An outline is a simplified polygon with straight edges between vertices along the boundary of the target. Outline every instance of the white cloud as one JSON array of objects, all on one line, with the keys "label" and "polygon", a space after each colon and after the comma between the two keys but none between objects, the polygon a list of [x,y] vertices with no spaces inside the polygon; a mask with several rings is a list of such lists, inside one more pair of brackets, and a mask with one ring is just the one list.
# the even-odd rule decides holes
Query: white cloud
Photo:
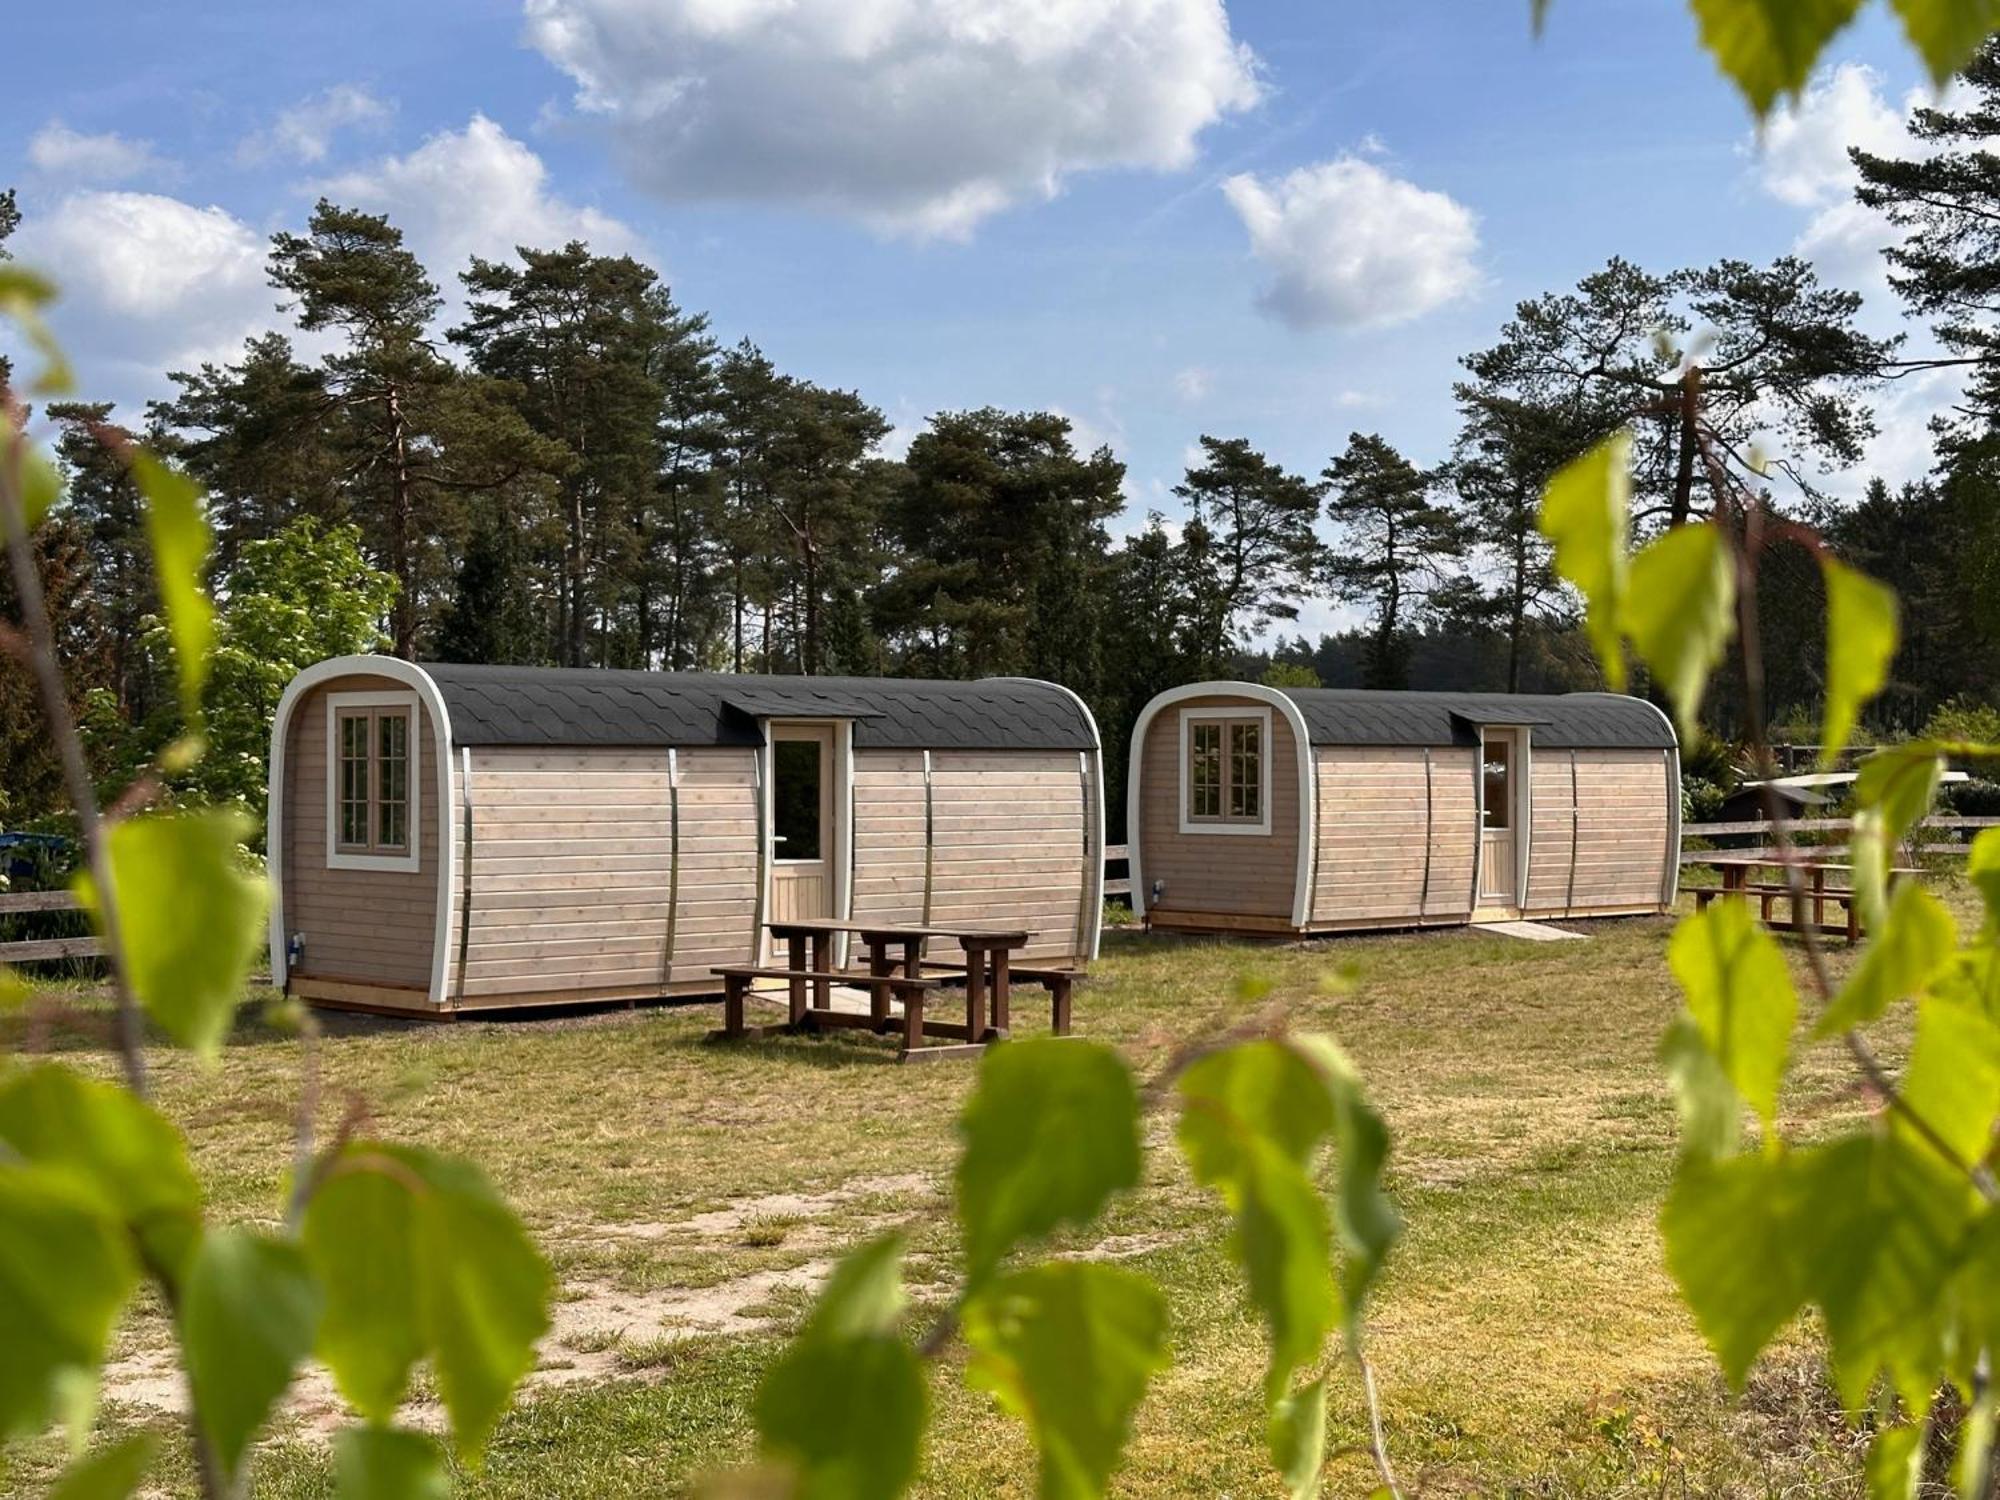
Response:
[{"label": "white cloud", "polygon": [[475,114],[463,130],[435,134],[413,151],[315,184],[318,191],[343,205],[388,215],[441,286],[449,291],[473,254],[490,260],[511,258],[516,247],[555,248],[572,239],[586,240],[597,252],[615,254],[639,249],[638,236],[620,221],[594,209],[573,204],[549,192],[547,167],[536,153],[483,115]]},{"label": "white cloud", "polygon": [[87,134],[75,131],[53,118],[28,141],[27,160],[40,174],[74,183],[118,183],[146,176],[160,176],[172,172],[172,165],[158,156],[151,142],[128,139],[115,133]]},{"label": "white cloud", "polygon": [[1374,163],[1352,154],[1295,170],[1276,180],[1243,173],[1225,179],[1222,190],[1249,233],[1251,251],[1270,275],[1257,300],[1267,313],[1296,328],[1384,326],[1410,320],[1477,289],[1481,279],[1475,258],[1479,245],[1476,218],[1470,210],[1446,195],[1393,176]]},{"label": "white cloud", "polygon": [[1206,397],[1212,388],[1212,375],[1210,371],[1197,365],[1179,370],[1173,378],[1174,388],[1182,400],[1192,403],[1200,401]]},{"label": "white cloud", "polygon": [[981,220],[1024,198],[1052,196],[1071,173],[1103,168],[1177,169],[1194,159],[1199,132],[1260,99],[1255,57],[1233,35],[1220,0],[596,0],[524,0],[528,41],[575,81],[577,107],[605,119],[636,181],[667,200],[776,200],[858,217],[881,231],[927,237],[965,238]]},{"label": "white cloud", "polygon": [[343,129],[379,127],[393,114],[393,107],[362,86],[341,83],[282,111],[272,126],[245,139],[238,148],[238,160],[251,164],[280,156],[306,164],[324,161],[335,137]]},{"label": "white cloud", "polygon": [[54,271],[64,291],[52,321],[83,370],[87,394],[131,402],[160,392],[163,371],[236,356],[244,338],[281,322],[264,276],[265,244],[262,236],[222,207],[201,207],[164,195],[118,191],[82,191],[26,219],[13,244],[22,261]]},{"label": "white cloud", "polygon": [[1868,66],[1848,63],[1817,79],[1800,100],[1772,115],[1753,147],[1760,183],[1775,199],[1804,209],[1851,197],[1855,176],[1847,152],[1854,145],[1876,154],[1892,153],[1908,145],[1901,116],[1882,96],[1880,75]]},{"label": "white cloud", "polygon": [[1901,234],[1880,212],[1860,205],[1853,196],[1859,179],[1847,152],[1856,147],[1878,156],[1919,157],[1934,149],[1910,135],[1907,122],[1919,107],[1960,108],[1966,101],[1965,85],[1953,84],[1941,102],[1926,88],[1911,89],[1897,106],[1885,96],[1881,75],[1866,65],[1846,63],[1818,76],[1800,100],[1775,113],[1759,134],[1745,140],[1742,150],[1754,160],[1754,180],[1770,196],[1809,215],[1792,249],[1815,263],[1826,280],[1882,299],[1889,295],[1884,248],[1899,241]]}]

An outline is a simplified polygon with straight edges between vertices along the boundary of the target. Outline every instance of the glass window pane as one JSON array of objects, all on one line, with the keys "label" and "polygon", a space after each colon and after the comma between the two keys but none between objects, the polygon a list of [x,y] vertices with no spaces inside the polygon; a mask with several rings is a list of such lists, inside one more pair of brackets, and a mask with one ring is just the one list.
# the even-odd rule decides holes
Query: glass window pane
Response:
[{"label": "glass window pane", "polygon": [[377,844],[385,848],[402,849],[407,847],[408,829],[408,716],[401,713],[384,713],[377,717]]},{"label": "glass window pane", "polygon": [[1238,721],[1231,724],[1230,807],[1230,817],[1256,822],[1261,816],[1261,724],[1256,721]]},{"label": "glass window pane", "polygon": [[1511,743],[1505,739],[1490,739],[1485,744],[1482,769],[1484,817],[1484,827],[1503,830],[1510,826],[1512,797],[1511,784]]},{"label": "glass window pane", "polygon": [[1222,777],[1221,726],[1217,721],[1193,723],[1190,732],[1190,815],[1197,818],[1219,818],[1223,813]]},{"label": "glass window pane", "polygon": [[789,860],[815,860],[822,856],[821,744],[817,741],[777,740],[774,747],[773,808],[774,858]]},{"label": "glass window pane", "polygon": [[352,847],[365,847],[368,843],[369,771],[368,720],[367,714],[342,714],[338,720],[339,787],[339,843]]}]

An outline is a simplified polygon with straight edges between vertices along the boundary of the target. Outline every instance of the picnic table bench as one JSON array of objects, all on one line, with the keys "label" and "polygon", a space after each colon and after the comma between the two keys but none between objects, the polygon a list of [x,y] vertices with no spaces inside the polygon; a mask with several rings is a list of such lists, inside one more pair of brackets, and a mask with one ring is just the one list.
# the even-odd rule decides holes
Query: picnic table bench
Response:
[{"label": "picnic table bench", "polygon": [[[1795,851],[1790,859],[1777,855],[1723,853],[1692,860],[1688,863],[1716,869],[1722,880],[1720,887],[1695,887],[1697,911],[1719,897],[1733,895],[1759,898],[1760,919],[1767,927],[1773,925],[1775,902],[1781,898],[1790,901],[1790,920],[1783,925],[1800,932],[1809,927],[1823,935],[1843,937],[1852,945],[1860,935],[1858,902],[1851,886],[1828,886],[1827,875],[1833,872],[1853,872],[1851,863],[1801,857],[1802,851]],[[1757,881],[1750,878],[1757,870],[1797,868],[1801,873],[1803,890],[1795,889],[1790,881]],[[1922,874],[1920,869],[1894,866],[1887,872],[1891,883]],[[1844,919],[1836,924],[1826,921],[1826,907],[1830,903],[1843,910]]]},{"label": "picnic table bench", "polygon": [[[725,1037],[751,1035],[741,1016],[745,992],[759,979],[786,981],[789,1003],[788,1029],[855,1027],[882,1032],[902,1031],[900,1060],[931,1059],[975,1052],[1010,1034],[1012,980],[1019,976],[1045,985],[1052,998],[1052,1028],[1057,1035],[1068,1035],[1074,971],[1040,967],[1016,968],[1012,951],[1025,947],[1034,935],[1022,930],[966,929],[848,922],[829,919],[790,919],[767,923],[772,939],[785,945],[787,961],[783,966],[735,965],[715,968],[725,985]],[[940,988],[941,979],[924,977],[927,968],[938,974],[964,978],[966,1015],[963,1024],[925,1017],[926,992]],[[842,935],[856,936],[867,950],[866,970],[841,970],[833,962],[833,942]],[[871,1001],[867,1016],[834,1010],[830,996],[834,985],[866,987]],[[962,964],[930,963],[921,957],[925,942],[935,940],[955,942],[965,956]],[[926,1045],[929,1036],[956,1041],[956,1046]],[[904,1007],[900,1025],[890,1012],[892,999]]]}]

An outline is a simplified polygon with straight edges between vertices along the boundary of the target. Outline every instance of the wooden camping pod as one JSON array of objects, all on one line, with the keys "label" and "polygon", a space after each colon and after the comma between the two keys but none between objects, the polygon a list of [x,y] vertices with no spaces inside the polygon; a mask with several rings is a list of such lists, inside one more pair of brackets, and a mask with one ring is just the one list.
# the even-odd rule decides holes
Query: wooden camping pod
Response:
[{"label": "wooden camping pod", "polygon": [[1100,739],[1088,708],[1064,687],[1025,679],[937,682],[455,666],[362,655],[316,663],[290,683],[274,716],[267,843],[275,890],[269,936],[273,982],[314,1003],[422,1014],[718,992],[714,966],[761,962],[767,921],[803,915],[897,924],[1018,928],[1036,935],[1021,957],[1044,965],[1082,964],[1095,956],[1102,904],[1104,820]]},{"label": "wooden camping pod", "polygon": [[1676,897],[1680,835],[1679,754],[1672,726],[1644,700],[1606,693],[1530,695],[1287,689],[1220,680],[1174,689],[1150,700],[1134,725],[1126,794],[1133,909],[1152,926],[1226,932],[1301,933],[1666,911]]}]

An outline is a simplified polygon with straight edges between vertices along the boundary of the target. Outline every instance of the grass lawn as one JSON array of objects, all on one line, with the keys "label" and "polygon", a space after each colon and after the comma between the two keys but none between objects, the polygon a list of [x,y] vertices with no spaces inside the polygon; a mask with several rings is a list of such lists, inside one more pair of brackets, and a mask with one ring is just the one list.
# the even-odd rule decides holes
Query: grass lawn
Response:
[{"label": "grass lawn", "polygon": [[[1144,1075],[1184,1040],[1246,1010],[1238,983],[1252,974],[1354,1053],[1395,1132],[1389,1184],[1408,1222],[1368,1329],[1395,1459],[1414,1492],[1526,1495],[1859,1493],[1855,1447],[1832,1410],[1807,1332],[1768,1359],[1743,1399],[1731,1402],[1662,1269],[1654,1218],[1671,1168],[1676,1120],[1653,1050],[1678,1003],[1664,961],[1667,920],[1635,919],[1589,925],[1589,942],[1535,944],[1463,929],[1286,946],[1115,934],[1076,1010],[1080,1032],[1116,1045]],[[954,1119],[976,1072],[969,1064],[893,1067],[887,1042],[850,1035],[713,1047],[719,1004],[442,1026],[331,1018],[323,1049],[326,1128],[356,1100],[376,1133],[468,1154],[485,1164],[553,1258],[564,1298],[532,1388],[501,1426],[482,1472],[460,1476],[463,1494],[525,1497],[660,1495],[750,1451],[745,1415],[758,1374],[807,1305],[816,1276],[844,1247],[894,1224],[909,1235],[917,1297],[942,1296],[957,1272],[946,1187],[955,1155]],[[1116,1488],[1125,1494],[1270,1495],[1279,1491],[1263,1457],[1258,1391],[1265,1346],[1224,1253],[1221,1211],[1192,1187],[1159,1117],[1143,1188],[1067,1251],[1117,1257],[1162,1282],[1172,1307],[1174,1364],[1151,1389]],[[273,1216],[286,1171],[299,1046],[247,1016],[215,1070],[164,1047],[152,1052],[159,1103],[183,1128],[218,1213],[251,1219]],[[1031,1494],[1035,1467],[1025,1436],[943,1361],[920,1490],[929,1495]],[[325,1435],[339,1415],[322,1379],[310,1380],[256,1463],[257,1495],[328,1494]],[[157,1318],[142,1308],[123,1334],[104,1409],[106,1427],[169,1423],[176,1388]],[[1800,1128],[1867,1108],[1841,1056],[1830,1047],[1806,1054],[1786,1104]],[[89,1070],[109,1071],[100,1009],[86,999],[74,1020],[0,1022],[4,1050],[49,1047]],[[60,1458],[53,1438],[0,1457],[0,1493],[37,1492]],[[1334,1376],[1336,1447],[1362,1438],[1358,1384],[1349,1369]],[[1370,1471],[1352,1454],[1334,1460],[1327,1493],[1364,1493]],[[192,1492],[177,1449],[157,1476],[165,1494]],[[1043,1023],[1038,990],[1016,999],[1017,1027]],[[1331,994],[1328,975],[1349,964],[1362,976],[1351,993]]]}]

